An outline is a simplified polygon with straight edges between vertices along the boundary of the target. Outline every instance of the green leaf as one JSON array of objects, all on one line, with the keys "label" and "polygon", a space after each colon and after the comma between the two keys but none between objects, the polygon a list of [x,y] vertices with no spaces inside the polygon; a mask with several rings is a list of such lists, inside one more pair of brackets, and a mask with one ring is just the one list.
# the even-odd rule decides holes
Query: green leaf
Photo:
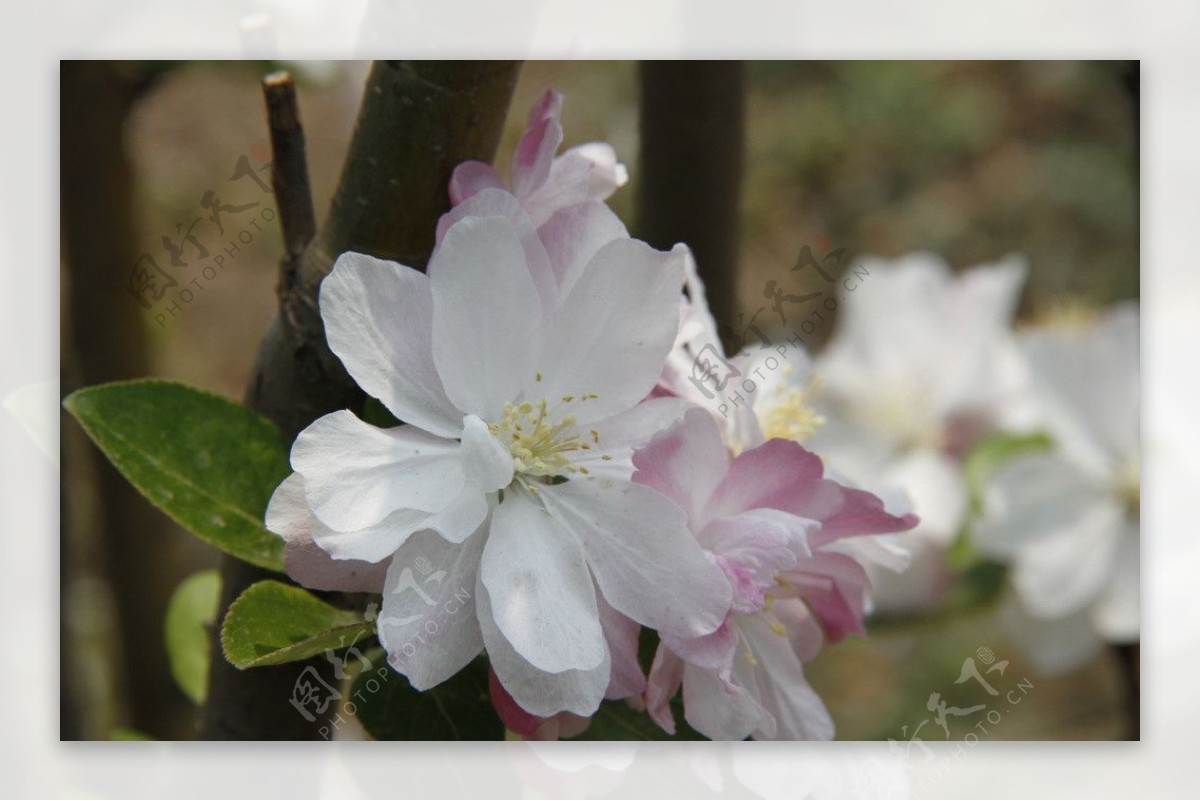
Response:
[{"label": "green leaf", "polygon": [[240,669],[298,661],[323,653],[328,649],[347,648],[373,634],[375,625],[358,613],[337,608],[319,599],[304,589],[278,581],[266,580],[252,585],[231,605],[222,625],[221,642],[227,660]]},{"label": "green leaf", "polygon": [[373,397],[368,397],[364,405],[362,419],[366,422],[380,428],[392,428],[403,425],[379,400]]},{"label": "green leaf", "polygon": [[197,705],[204,704],[207,692],[211,645],[211,629],[217,618],[220,591],[219,571],[207,570],[192,574],[176,588],[167,607],[164,624],[165,645],[173,678],[185,695]]},{"label": "green leaf", "polygon": [[1023,435],[999,434],[986,438],[970,450],[964,462],[964,471],[972,499],[977,507],[985,483],[999,467],[1016,456],[1027,453],[1048,450],[1053,446],[1053,442],[1047,434],[1041,432]]},{"label": "green leaf", "polygon": [[1052,440],[1044,433],[1020,435],[1001,433],[982,440],[966,455],[963,470],[968,492],[969,506],[968,513],[946,553],[947,566],[957,570],[970,570],[984,561],[970,535],[970,527],[982,511],[984,487],[996,470],[1009,460],[1025,453],[1047,450],[1053,446]]},{"label": "green leaf", "polygon": [[[384,674],[388,680],[383,680],[377,670],[360,673],[354,681],[351,694],[357,706],[356,714],[365,729],[377,740],[504,740],[504,728],[492,706],[488,689],[487,661],[482,657],[475,660],[452,678],[425,692],[415,691],[404,676],[387,667]],[[372,663],[382,666],[388,665],[381,652],[371,655]]]},{"label": "green leaf", "polygon": [[282,571],[282,540],[264,527],[263,516],[272,492],[290,472],[287,445],[271,421],[228,399],[177,383],[158,380],[144,380],[101,385],[74,392],[63,404],[117,469],[152,503],[185,528],[222,551],[256,565]]}]

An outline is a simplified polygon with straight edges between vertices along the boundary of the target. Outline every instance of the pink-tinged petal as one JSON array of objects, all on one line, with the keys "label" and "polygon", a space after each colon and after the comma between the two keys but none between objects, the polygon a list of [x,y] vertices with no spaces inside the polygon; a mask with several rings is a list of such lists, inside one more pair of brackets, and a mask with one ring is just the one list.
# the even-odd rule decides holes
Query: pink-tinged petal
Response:
[{"label": "pink-tinged petal", "polygon": [[537,190],[522,199],[532,219],[539,225],[560,209],[589,200],[604,201],[629,180],[625,165],[619,163],[612,147],[605,143],[589,143],[569,149],[553,161],[547,178]]},{"label": "pink-tinged petal", "polygon": [[820,485],[823,469],[820,458],[795,442],[779,439],[773,439],[754,449],[744,452],[734,459],[722,481],[711,495],[707,512],[713,517],[729,517],[751,509],[768,508],[786,511],[801,517],[817,518],[807,512],[808,503]]},{"label": "pink-tinged petal", "polygon": [[563,140],[563,129],[557,119],[550,117],[532,123],[519,141],[515,153],[511,171],[513,192],[519,198],[523,199],[530,196],[544,185],[550,173],[555,153]]},{"label": "pink-tinged petal", "polygon": [[628,237],[625,226],[615,214],[602,202],[588,201],[569,206],[559,210],[537,229],[538,236],[545,248],[561,294],[566,295],[579,279],[596,253],[605,245],[617,239]]},{"label": "pink-tinged petal", "polygon": [[563,101],[563,94],[548,88],[531,108],[527,116],[526,127],[531,130],[539,123],[546,120],[556,120],[560,118]]},{"label": "pink-tinged petal", "polygon": [[677,505],[653,489],[638,484],[581,479],[575,479],[559,485],[542,487],[539,495],[550,514],[539,516],[557,521],[582,544],[590,568],[605,599],[619,612],[658,631],[683,637],[699,636],[715,630],[723,621],[731,603],[731,589],[722,571],[710,562],[687,529],[684,513]]},{"label": "pink-tinged petal", "polygon": [[825,644],[825,635],[817,619],[802,600],[794,598],[781,598],[773,603],[768,615],[783,625],[793,649],[802,663],[814,660]]},{"label": "pink-tinged petal", "polygon": [[551,673],[538,669],[516,651],[495,622],[491,598],[481,579],[477,584],[477,601],[480,625],[491,666],[504,689],[520,708],[534,716],[549,718],[564,711],[583,716],[591,716],[599,706],[610,679],[611,668],[607,649],[603,650],[602,660],[596,666],[585,670],[567,670]]},{"label": "pink-tinged petal", "polygon": [[576,736],[587,730],[592,718],[580,716],[569,712],[561,712],[548,718],[544,718],[533,715],[522,709],[505,689],[493,670],[489,669],[489,692],[493,705],[506,728],[526,740],[545,741],[555,741]]},{"label": "pink-tinged petal", "polygon": [[455,437],[460,429],[461,414],[447,398],[434,365],[432,351],[432,299],[428,277],[411,268],[350,251],[339,256],[331,273],[323,280],[320,291],[320,308],[330,346],[363,391],[379,400],[399,419],[440,436]]},{"label": "pink-tinged petal", "polygon": [[556,277],[545,248],[536,229],[518,199],[502,188],[485,188],[440,217],[437,224],[436,241],[438,248],[444,240],[446,232],[459,221],[468,218],[500,217],[509,220],[518,236],[525,254],[525,264],[535,286],[544,312],[548,313],[557,306],[559,295]]},{"label": "pink-tinged petal", "polygon": [[600,621],[611,660],[611,678],[605,694],[606,699],[614,700],[641,696],[645,690],[646,678],[638,660],[638,650],[641,627],[638,623],[619,613],[606,602],[601,595],[597,593],[597,603],[600,615]]},{"label": "pink-tinged petal", "polygon": [[757,700],[775,721],[774,730],[762,729],[754,733],[755,739],[804,740],[831,740],[834,735],[833,722],[826,707],[804,677],[803,667],[787,637],[776,634],[760,616],[751,616],[742,621],[743,636],[754,657],[753,670],[757,679]]},{"label": "pink-tinged petal", "polygon": [[511,452],[492,435],[486,423],[474,415],[469,415],[463,420],[462,439],[462,455],[465,472],[469,482],[484,492],[489,492],[503,488],[512,481],[514,473],[514,465]]},{"label": "pink-tinged petal", "polygon": [[796,566],[798,556],[810,556],[807,541],[821,524],[769,509],[747,511],[732,518],[720,518],[709,523],[696,538],[723,571],[733,587],[733,610],[743,614],[757,611],[763,607],[765,594],[775,586],[776,576]]},{"label": "pink-tinged petal", "polygon": [[467,217],[452,225],[431,260],[429,270],[433,301],[433,357],[447,395],[459,409],[487,420],[498,419],[504,403],[513,400],[534,372],[532,338],[542,317],[541,303],[518,232],[507,217]]},{"label": "pink-tinged petal", "polygon": [[655,385],[678,328],[677,303],[682,280],[679,255],[659,252],[634,239],[617,239],[602,247],[539,334],[538,366],[544,382],[526,384],[530,400],[597,393],[597,397],[573,406],[570,413],[582,424],[600,420],[626,410],[643,400]]},{"label": "pink-tinged petal", "polygon": [[798,585],[800,593],[818,619],[829,642],[838,642],[850,633],[865,634],[862,622],[866,593],[870,583],[864,568],[851,557],[837,553],[817,552],[785,574],[788,580]]},{"label": "pink-tinged petal", "polygon": [[432,435],[412,426],[380,429],[361,421],[350,412],[344,410],[325,415],[300,433],[292,448],[291,459],[293,468],[304,477],[305,495],[316,516],[326,525],[338,531],[356,531],[379,523],[394,511],[407,509],[434,512],[445,508],[456,499],[465,484],[458,443]]},{"label": "pink-tinged petal", "polygon": [[[599,621],[596,597],[584,552],[570,522],[544,510],[524,489],[511,488],[493,514],[491,533],[483,553],[480,578],[490,595],[496,625],[518,654],[538,670],[554,673],[575,669],[588,671],[609,658]],[[544,486],[540,497],[547,495],[552,487]]]},{"label": "pink-tinged petal", "polygon": [[665,634],[661,635],[661,642],[673,653],[691,664],[704,668],[728,673],[733,660],[738,640],[737,630],[731,618],[727,619],[715,632],[696,638],[679,638]]},{"label": "pink-tinged petal", "polygon": [[685,510],[690,530],[700,531],[710,519],[705,511],[717,487],[721,485],[729,469],[730,457],[716,422],[704,410],[690,409],[683,419],[655,436],[633,455],[635,471],[633,481],[653,488],[670,498]]},{"label": "pink-tinged petal", "polygon": [[452,174],[449,184],[449,198],[452,206],[456,206],[485,189],[504,189],[504,183],[493,167],[483,162],[475,160],[471,160],[462,163],[457,166]]},{"label": "pink-tinged petal", "polygon": [[431,531],[421,531],[406,539],[392,559],[382,597],[382,606],[377,622],[379,640],[388,653],[391,666],[407,677],[414,688],[423,691],[439,684],[454,675],[473,660],[484,648],[476,611],[475,592],[479,561],[485,536],[484,532],[478,531],[461,544],[450,543]]},{"label": "pink-tinged petal", "polygon": [[275,491],[266,510],[265,520],[266,528],[285,539],[284,562],[286,573],[298,583],[311,589],[348,592],[381,592],[388,564],[386,560],[377,564],[356,560],[335,560],[313,541],[313,530],[320,525],[311,511],[304,496],[303,479],[298,473],[292,473]]},{"label": "pink-tinged petal", "polygon": [[821,521],[821,528],[810,539],[811,547],[818,548],[844,537],[890,533],[912,529],[919,523],[919,518],[913,514],[894,515],[887,510],[883,501],[874,494],[861,490],[844,487],[826,479],[823,483],[823,489],[831,485],[837,488],[841,501],[821,517],[815,510],[813,516]]},{"label": "pink-tinged petal", "polygon": [[820,521],[823,527],[811,537],[810,545],[815,548],[839,538],[853,535],[895,532],[913,527],[918,522],[914,515],[893,515],[887,512],[882,501],[870,493],[845,487],[823,477],[824,468],[819,457],[791,440],[774,439],[738,456],[733,462],[727,475],[713,495],[709,510],[716,516],[729,516],[749,509],[764,508],[776,509],[801,517]]},{"label": "pink-tinged petal", "polygon": [[512,697],[502,685],[493,668],[489,665],[488,678],[489,695],[493,706],[506,729],[525,738],[536,738],[539,730],[547,719],[532,714],[523,709]]},{"label": "pink-tinged petal", "polygon": [[561,712],[546,720],[538,730],[535,739],[551,741],[566,738],[573,738],[583,733],[590,727],[591,717],[580,716],[569,712]]},{"label": "pink-tinged petal", "polygon": [[689,664],[684,668],[683,693],[685,717],[690,726],[710,739],[718,741],[740,741],[756,731],[773,725],[769,716],[748,689],[712,670]]},{"label": "pink-tinged petal", "polygon": [[[682,418],[691,405],[677,398],[665,397],[646,400],[629,410],[599,421],[570,429],[567,434],[579,435],[581,441],[591,443],[591,449],[579,452],[572,460],[572,465],[588,468],[590,477],[629,481],[634,471],[632,460],[635,450],[646,443],[654,436]],[[594,430],[596,442],[591,442]]]},{"label": "pink-tinged petal", "polygon": [[650,669],[645,694],[646,711],[657,724],[669,735],[674,735],[676,730],[670,703],[682,684],[685,662],[660,642]]}]

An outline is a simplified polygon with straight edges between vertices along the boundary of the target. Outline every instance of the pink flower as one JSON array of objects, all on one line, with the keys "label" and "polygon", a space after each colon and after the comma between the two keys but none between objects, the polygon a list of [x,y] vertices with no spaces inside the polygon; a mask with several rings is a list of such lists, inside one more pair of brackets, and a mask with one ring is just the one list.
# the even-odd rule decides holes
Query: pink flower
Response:
[{"label": "pink flower", "polygon": [[845,538],[906,530],[917,524],[916,516],[888,514],[878,496],[825,479],[821,459],[795,442],[776,438],[732,458],[716,421],[702,410],[694,409],[635,453],[633,481],[648,485],[676,501],[686,513],[689,528],[714,563],[721,567],[733,588],[732,603],[723,625],[711,634],[687,639],[664,633],[648,679],[645,701],[652,716],[668,733],[675,730],[669,702],[682,685],[686,719],[693,728],[712,739],[831,739],[833,721],[804,677],[802,662],[813,659],[825,640],[834,642],[853,632],[861,633],[864,598],[869,581],[863,568],[846,547]]},{"label": "pink flower", "polygon": [[[530,112],[526,131],[517,145],[511,169],[512,191],[537,228],[561,210],[586,201],[603,201],[628,180],[627,170],[617,159],[613,148],[606,143],[590,143],[570,148],[560,156],[554,156],[565,136],[559,120],[563,95],[548,89]],[[456,167],[449,185],[450,202],[456,206],[488,189],[505,189],[504,182],[494,168],[480,161],[467,161]]]}]

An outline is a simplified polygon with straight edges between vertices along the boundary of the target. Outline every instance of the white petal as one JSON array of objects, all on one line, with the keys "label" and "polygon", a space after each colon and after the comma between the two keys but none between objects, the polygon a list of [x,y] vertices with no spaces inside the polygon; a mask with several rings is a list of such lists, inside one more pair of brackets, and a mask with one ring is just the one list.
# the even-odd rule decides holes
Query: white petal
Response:
[{"label": "white petal", "polygon": [[542,317],[541,304],[518,233],[509,219],[497,217],[468,217],[451,226],[429,265],[433,302],[433,357],[448,396],[459,409],[490,421],[498,418],[505,402],[513,400],[527,379],[532,381],[534,352],[530,340]]},{"label": "white petal", "polygon": [[647,396],[659,377],[678,330],[678,302],[682,280],[682,252],[661,253],[634,239],[618,239],[602,247],[539,334],[539,369],[545,381],[529,387],[530,400],[597,393],[599,397],[576,405],[571,412],[581,424],[595,421],[629,409]]},{"label": "white petal", "polygon": [[649,671],[644,699],[647,714],[668,734],[674,735],[676,731],[673,713],[670,702],[680,688],[686,663],[660,642],[657,648]]},{"label": "white petal", "polygon": [[427,529],[438,533],[446,540],[455,543],[462,542],[474,532],[487,515],[488,505],[486,497],[475,487],[466,483],[458,496],[445,509],[432,513],[409,509],[397,510],[379,523],[354,531],[337,531],[316,521],[313,531],[314,542],[336,559],[359,559],[374,563],[390,556],[414,533]]},{"label": "white petal", "polygon": [[885,469],[879,481],[879,485],[901,489],[912,503],[912,510],[920,519],[920,531],[946,546],[957,534],[968,508],[968,493],[960,466],[941,452],[928,448],[920,448],[895,461]]},{"label": "white petal", "polygon": [[469,415],[464,419],[462,437],[464,467],[469,481],[487,493],[506,486],[512,481],[514,465],[511,453],[491,434],[486,423],[474,415]]},{"label": "white petal", "polygon": [[1079,330],[1054,328],[1030,331],[1021,337],[1021,348],[1027,358],[1034,377],[1034,388],[1048,427],[1057,442],[1075,459],[1101,476],[1125,455],[1137,452],[1139,431],[1139,346],[1138,311],[1135,304],[1120,304],[1089,329]]},{"label": "white petal", "polygon": [[361,421],[350,412],[343,410],[321,417],[301,433],[291,449],[292,468],[304,476],[305,493],[312,510],[323,523],[339,531],[355,531],[378,523],[395,510],[414,509],[429,512],[442,510],[457,497],[465,483],[457,443],[425,432],[413,426],[380,429]]},{"label": "white petal", "polygon": [[553,515],[583,543],[588,563],[606,600],[617,610],[644,625],[680,637],[696,637],[713,631],[722,623],[731,603],[731,589],[722,571],[709,561],[687,528],[684,514],[678,506],[652,488],[636,484],[598,480],[572,480],[560,485],[544,487],[540,495]]},{"label": "white petal", "polygon": [[638,623],[619,613],[606,602],[601,595],[597,594],[597,602],[601,624],[610,656],[611,674],[605,697],[609,699],[622,699],[630,697],[640,697],[646,688],[646,678],[638,660],[638,651],[641,627]]},{"label": "white petal", "polygon": [[479,530],[462,544],[451,544],[431,531],[422,531],[409,538],[397,551],[388,571],[382,599],[382,607],[377,623],[380,642],[388,653],[390,665],[407,677],[414,688],[423,691],[448,679],[468,664],[484,647],[477,616],[475,598],[477,574],[485,533]]},{"label": "white petal", "polygon": [[983,494],[983,516],[972,527],[971,535],[984,553],[1002,558],[1011,558],[1029,543],[1053,537],[1062,530],[1076,526],[1098,499],[1098,492],[1090,476],[1084,474],[1071,462],[1054,453],[1031,453],[1015,457],[998,468],[986,485]]},{"label": "white petal", "polygon": [[[480,578],[490,594],[496,624],[517,653],[539,670],[550,672],[593,668],[606,658],[607,651],[599,621],[595,593],[582,546],[562,519],[549,514],[524,491],[515,487],[509,490],[493,515],[490,535],[483,555]],[[543,487],[542,495],[551,488]]]},{"label": "white petal", "polygon": [[605,245],[614,240],[628,236],[625,227],[618,217],[603,203],[591,201],[569,206],[558,211],[537,229],[537,233],[545,249],[557,280],[559,293],[565,295],[572,289],[595,254]]},{"label": "white petal", "polygon": [[455,207],[441,217],[438,222],[436,238],[439,248],[450,226],[467,217],[504,217],[512,224],[521,242],[525,255],[527,268],[535,286],[544,311],[549,312],[557,305],[559,294],[555,272],[539,235],[518,199],[502,188],[486,188]]},{"label": "white petal", "polygon": [[[629,410],[585,426],[578,426],[565,433],[578,435],[582,441],[592,444],[591,450],[581,452],[571,460],[574,465],[588,468],[592,476],[628,481],[633,472],[632,457],[635,450],[644,445],[654,436],[682,418],[691,405],[681,399],[664,397],[646,400]],[[591,443],[591,431],[596,432],[598,442]]]},{"label": "white petal", "polygon": [[1111,577],[1124,524],[1122,510],[1113,503],[1103,500],[1095,504],[1073,524],[1058,531],[1051,536],[1028,544],[1019,552],[1013,573],[1013,581],[1029,611],[1035,615],[1048,618],[1062,617],[1078,611],[1097,599]]},{"label": "white petal", "polygon": [[1119,643],[1136,642],[1140,636],[1140,538],[1136,523],[1127,524],[1120,538],[1114,560],[1114,571],[1092,612],[1092,618],[1097,630],[1107,641]]},{"label": "white petal", "polygon": [[313,531],[322,525],[314,516],[304,496],[303,478],[297,473],[292,473],[275,491],[266,510],[265,526],[285,540],[284,564],[287,574],[298,583],[311,589],[350,592],[379,592],[382,588],[388,562],[374,564],[357,560],[336,560],[314,542]]},{"label": "white petal", "polygon": [[823,546],[823,550],[847,554],[867,566],[876,566],[897,574],[902,573],[912,564],[912,550],[906,543],[908,538],[905,533],[896,534],[850,537]]},{"label": "white petal", "polygon": [[591,716],[599,706],[609,683],[611,670],[607,649],[603,650],[602,658],[596,666],[585,670],[569,670],[553,673],[542,671],[532,665],[517,652],[496,623],[489,594],[481,578],[477,585],[477,604],[481,629],[490,664],[500,682],[515,701],[530,714],[548,718],[565,710],[581,716]]},{"label": "white petal", "polygon": [[775,718],[776,727],[774,732],[756,732],[756,738],[786,740],[832,740],[834,733],[833,721],[823,702],[804,677],[802,664],[792,648],[788,638],[774,633],[760,615],[741,619],[742,631],[756,663],[753,669],[758,677],[759,702]]},{"label": "white petal", "polygon": [[756,730],[771,725],[770,716],[759,704],[748,690],[731,681],[722,679],[717,671],[688,664],[684,667],[683,682],[683,695],[685,718],[690,726],[710,739],[718,741],[736,741],[743,740]]},{"label": "white petal", "polygon": [[1097,635],[1087,610],[1063,617],[1052,619],[1036,617],[1023,609],[1015,592],[1001,605],[1000,620],[1004,631],[1030,660],[1037,671],[1049,675],[1059,674],[1076,669],[1097,655],[1104,646],[1103,640]]},{"label": "white petal", "polygon": [[379,399],[398,419],[441,436],[455,437],[460,427],[461,414],[447,398],[435,368],[432,353],[432,300],[428,277],[414,269],[350,251],[339,256],[331,273],[323,280],[320,291],[320,308],[330,346],[365,393]]}]

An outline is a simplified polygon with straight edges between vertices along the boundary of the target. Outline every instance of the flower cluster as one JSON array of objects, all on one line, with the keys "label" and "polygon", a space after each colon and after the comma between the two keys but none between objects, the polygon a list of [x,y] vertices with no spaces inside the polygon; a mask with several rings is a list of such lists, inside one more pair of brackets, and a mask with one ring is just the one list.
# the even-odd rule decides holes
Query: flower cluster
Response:
[{"label": "flower cluster", "polygon": [[[901,615],[937,610],[956,580],[945,553],[956,540],[1010,567],[1015,597],[1004,615],[1011,633],[1043,671],[1076,666],[1103,642],[1128,643],[1138,640],[1140,466],[1138,432],[1138,311],[1128,302],[1098,314],[1074,306],[1057,310],[1041,323],[1013,328],[1013,318],[1027,269],[1014,258],[953,273],[944,261],[927,254],[914,254],[894,261],[866,258],[857,267],[870,283],[842,293],[838,326],[825,350],[812,358],[794,338],[753,347],[727,358],[704,302],[702,286],[689,265],[689,296],[676,346],[655,392],[705,404],[735,450],[752,448],[773,437],[799,441],[823,456],[844,483],[871,488],[897,512],[912,509],[921,523],[904,537],[909,565],[890,537],[859,538],[851,542],[868,573],[876,606]],[[1041,437],[1049,443],[1012,456],[974,487],[969,486],[967,460],[991,444]],[[744,403],[717,396],[705,352],[750,380]]]},{"label": "flower cluster", "polygon": [[[320,309],[330,345],[357,383],[404,424],[380,429],[344,410],[320,418],[299,435],[290,456],[294,473],[275,491],[266,525],[285,539],[288,574],[311,588],[383,593],[377,633],[391,663],[418,691],[435,687],[486,651],[494,703],[508,727],[526,736],[567,736],[579,730],[603,699],[626,699],[670,732],[676,727],[670,701],[682,689],[684,715],[692,727],[710,738],[830,738],[832,721],[802,671],[824,644],[861,630],[870,582],[862,562],[874,547],[898,555],[870,538],[914,527],[914,515],[889,511],[878,497],[830,478],[820,458],[792,439],[766,438],[769,419],[748,422],[761,436],[734,446],[715,418],[672,389],[671,377],[712,324],[687,247],[661,252],[633,238],[603,201],[625,181],[625,171],[607,144],[584,145],[561,153],[560,96],[550,91],[534,108],[513,159],[511,185],[484,163],[460,164],[449,185],[452,209],[441,219],[427,273],[358,253],[342,253],[320,291]],[[643,628],[657,632],[658,646],[647,675],[638,653]]]}]

